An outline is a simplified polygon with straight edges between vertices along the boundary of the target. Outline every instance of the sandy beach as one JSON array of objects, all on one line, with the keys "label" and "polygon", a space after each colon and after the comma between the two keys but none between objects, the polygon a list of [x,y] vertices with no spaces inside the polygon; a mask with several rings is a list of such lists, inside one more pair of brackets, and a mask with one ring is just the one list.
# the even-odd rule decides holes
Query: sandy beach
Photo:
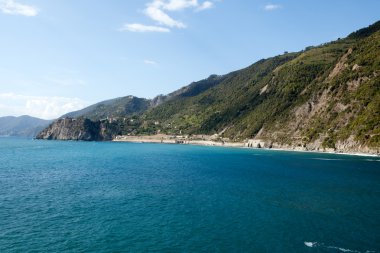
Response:
[{"label": "sandy beach", "polygon": [[236,142],[218,141],[212,140],[210,136],[203,135],[203,139],[202,137],[186,138],[182,136],[174,136],[159,134],[157,135],[131,136],[118,136],[112,140],[118,142],[124,142],[147,143],[154,143],[177,144],[188,144],[192,145],[211,146],[237,147],[241,147],[242,148],[246,146],[246,142]]},{"label": "sandy beach", "polygon": [[[300,147],[282,147],[277,145],[273,145],[273,147],[262,147],[252,146],[252,140],[247,141],[243,142],[235,142],[219,140],[213,140],[215,137],[207,135],[200,135],[190,138],[182,136],[175,136],[160,134],[155,135],[129,136],[116,136],[112,141],[116,142],[149,143],[177,144],[205,146],[213,146],[235,148],[242,148],[257,149],[278,151],[297,152],[314,153],[329,154],[352,155],[357,156],[380,157],[380,155],[373,153],[351,152],[346,152],[338,150],[308,150],[304,148]],[[261,143],[260,139],[253,142],[258,144]]]}]

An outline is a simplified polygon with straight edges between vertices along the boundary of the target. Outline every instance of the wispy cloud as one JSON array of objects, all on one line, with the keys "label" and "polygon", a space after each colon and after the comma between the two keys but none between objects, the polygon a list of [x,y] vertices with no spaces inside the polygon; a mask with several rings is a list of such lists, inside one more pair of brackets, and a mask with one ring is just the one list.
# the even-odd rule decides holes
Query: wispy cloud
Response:
[{"label": "wispy cloud", "polygon": [[282,8],[282,6],[278,4],[268,4],[264,6],[264,10],[269,11],[271,11]]},{"label": "wispy cloud", "polygon": [[158,22],[158,24],[170,27],[184,28],[186,27],[182,22],[175,20],[172,18],[161,9],[162,8],[166,7],[156,3],[162,3],[159,1],[154,1],[153,3],[149,3],[147,7],[144,12],[148,17],[157,22]]},{"label": "wispy cloud", "polygon": [[152,60],[145,59],[144,62],[145,64],[150,65],[157,65],[157,62]]},{"label": "wispy cloud", "polygon": [[169,11],[177,11],[182,10],[188,8],[196,7],[199,5],[197,0],[171,0],[166,2],[162,1],[156,1],[152,2],[152,4],[156,4],[157,6]]},{"label": "wispy cloud", "polygon": [[170,29],[164,27],[156,26],[151,26],[135,23],[133,24],[125,24],[118,30],[122,31],[139,32],[143,33],[146,32],[158,32],[165,33],[170,32]]},{"label": "wispy cloud", "polygon": [[35,6],[28,5],[16,2],[15,0],[0,0],[0,11],[5,14],[14,15],[21,15],[30,17],[38,15],[39,11]]},{"label": "wispy cloud", "polygon": [[157,24],[154,26],[147,25],[136,23],[126,24],[120,29],[121,31],[142,32],[169,32],[173,28],[179,28],[181,29],[186,28],[186,24],[181,21],[174,18],[170,15],[168,13],[178,12],[187,9],[192,9],[195,11],[200,11],[212,8],[215,4],[211,1],[198,2],[198,0],[154,0],[147,3],[145,8],[143,12],[146,16]]},{"label": "wispy cloud", "polygon": [[209,9],[213,7],[214,7],[214,3],[209,1],[206,1],[204,2],[200,5],[197,7],[197,11],[201,11]]},{"label": "wispy cloud", "polygon": [[28,115],[33,116],[45,119],[52,119],[57,118],[65,113],[84,108],[88,103],[78,98],[57,97],[57,96],[50,97],[38,96],[28,96],[19,94],[11,93],[0,93],[0,116],[15,115],[13,116]]}]

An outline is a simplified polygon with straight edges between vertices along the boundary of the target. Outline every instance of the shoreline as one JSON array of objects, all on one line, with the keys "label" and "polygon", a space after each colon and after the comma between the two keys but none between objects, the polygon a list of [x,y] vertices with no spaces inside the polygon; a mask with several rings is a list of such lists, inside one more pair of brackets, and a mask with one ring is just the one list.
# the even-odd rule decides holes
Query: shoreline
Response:
[{"label": "shoreline", "polygon": [[353,153],[336,151],[330,152],[332,151],[326,151],[308,150],[299,150],[280,148],[274,148],[270,149],[265,149],[267,150],[284,151],[289,152],[293,152],[310,153],[325,154],[344,155],[352,156],[371,157],[379,157],[380,159],[380,155],[368,153],[354,152]]},{"label": "shoreline", "polygon": [[164,136],[118,136],[111,141],[113,142],[121,142],[138,143],[173,144],[183,145],[204,146],[218,147],[233,148],[237,148],[259,150],[265,150],[269,151],[271,150],[275,151],[296,152],[309,153],[324,154],[347,155],[352,156],[371,157],[375,157],[379,158],[380,156],[379,154],[356,152],[330,151],[316,150],[305,150],[301,148],[294,148],[274,147],[270,148],[266,147],[259,148],[255,147],[248,147],[246,142],[224,142],[209,140],[194,140],[170,138],[164,138]]}]

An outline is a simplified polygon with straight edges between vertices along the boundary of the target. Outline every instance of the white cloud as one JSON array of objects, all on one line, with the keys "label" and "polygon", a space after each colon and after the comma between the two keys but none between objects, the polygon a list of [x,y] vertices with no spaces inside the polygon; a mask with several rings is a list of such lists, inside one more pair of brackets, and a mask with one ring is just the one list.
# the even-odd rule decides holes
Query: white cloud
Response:
[{"label": "white cloud", "polygon": [[200,5],[199,6],[197,9],[197,11],[200,11],[212,8],[214,6],[213,2],[207,1],[204,2]]},{"label": "white cloud", "polygon": [[184,28],[186,27],[182,22],[175,20],[172,18],[162,10],[160,8],[159,9],[157,4],[154,3],[158,1],[156,1],[148,5],[144,12],[148,17],[157,22],[161,25],[164,25],[170,27]]},{"label": "white cloud", "polygon": [[148,65],[157,65],[157,62],[155,61],[146,59],[145,61],[144,59],[144,63]]},{"label": "white cloud", "polygon": [[196,7],[199,5],[197,0],[170,0],[170,1],[166,3],[162,2],[162,8],[169,11],[175,11],[182,10],[187,8]]},{"label": "white cloud", "polygon": [[122,31],[141,32],[160,32],[165,33],[170,32],[170,29],[164,27],[156,26],[149,26],[141,24],[133,23],[135,24],[125,24],[118,30]]},{"label": "white cloud", "polygon": [[266,4],[268,5],[264,6],[264,10],[268,11],[272,11],[278,9],[279,9],[283,6],[276,4]]},{"label": "white cloud", "polygon": [[143,32],[170,32],[169,28],[186,28],[186,25],[182,22],[173,18],[167,12],[174,12],[181,11],[187,9],[192,9],[198,11],[209,9],[213,7],[214,3],[211,1],[204,1],[200,3],[196,0],[154,0],[146,4],[146,8],[144,9],[143,13],[152,20],[156,22],[159,26],[151,26],[140,24],[126,24],[122,27],[121,31]]},{"label": "white cloud", "polygon": [[14,0],[0,0],[0,11],[6,14],[14,15],[18,15],[29,16],[29,17],[38,15],[39,10],[36,7],[29,5],[19,3]]},{"label": "white cloud", "polygon": [[78,98],[57,97],[57,96],[52,97],[38,96],[29,96],[12,93],[0,93],[0,116],[5,116],[12,115],[17,116],[24,115],[28,115],[45,119],[52,119],[57,118],[62,115],[66,113],[84,108],[88,103]]}]

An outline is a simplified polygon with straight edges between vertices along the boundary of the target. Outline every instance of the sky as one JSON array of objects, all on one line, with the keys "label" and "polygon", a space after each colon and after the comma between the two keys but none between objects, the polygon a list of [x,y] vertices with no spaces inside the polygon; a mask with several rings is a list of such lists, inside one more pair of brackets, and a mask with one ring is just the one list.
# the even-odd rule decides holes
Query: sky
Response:
[{"label": "sky", "polygon": [[159,94],[166,94],[192,82],[206,78],[212,74],[224,74],[248,66],[261,59],[281,54],[285,51],[299,51],[308,46],[316,45],[344,37],[355,30],[366,27],[380,19],[380,0],[278,0],[274,1],[258,0],[64,0],[0,0],[0,116],[19,116],[25,114],[46,119],[56,118],[67,112],[73,111],[103,100],[129,95],[151,98]]}]

